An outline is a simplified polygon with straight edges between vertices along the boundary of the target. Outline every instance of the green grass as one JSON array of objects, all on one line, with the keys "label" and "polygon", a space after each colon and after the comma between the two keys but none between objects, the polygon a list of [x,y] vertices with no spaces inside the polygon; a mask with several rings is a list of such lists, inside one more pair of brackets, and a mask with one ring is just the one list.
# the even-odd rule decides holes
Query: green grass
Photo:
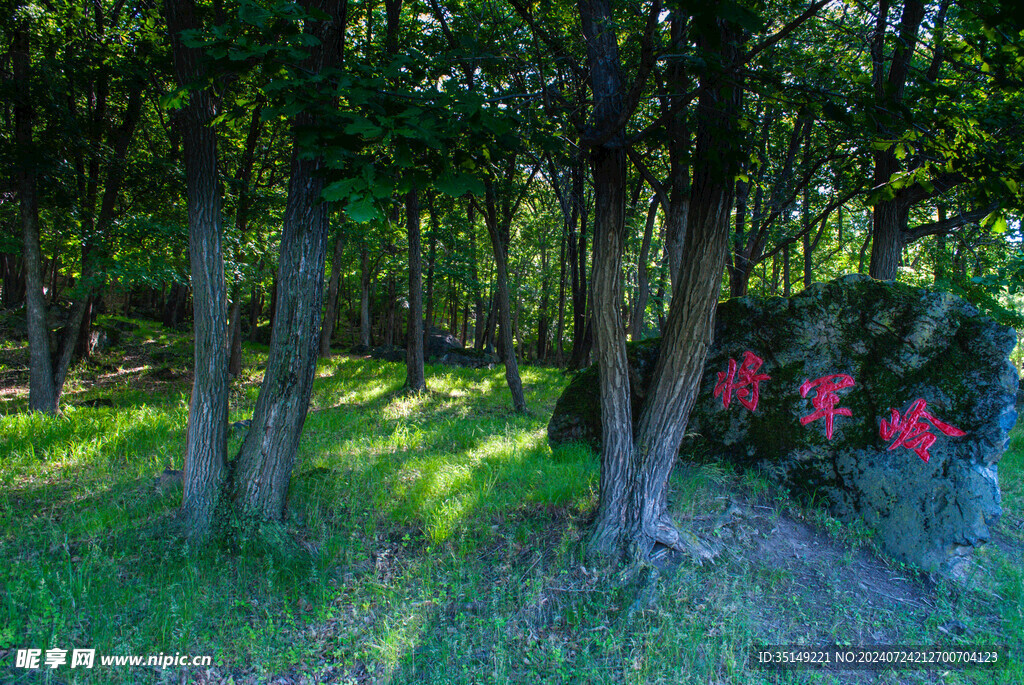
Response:
[{"label": "green grass", "polygon": [[[17,648],[95,648],[98,654],[211,654],[214,665],[201,682],[264,683],[276,677],[355,683],[630,683],[849,682],[850,675],[755,672],[746,663],[754,644],[896,641],[911,644],[1009,644],[1019,657],[1024,642],[1022,540],[1024,437],[1019,427],[999,469],[1004,495],[1003,544],[984,549],[969,583],[927,579],[874,555],[870,534],[799,505],[755,474],[739,474],[717,464],[686,465],[673,475],[672,506],[676,517],[723,551],[713,564],[684,560],[674,573],[644,573],[642,582],[621,582],[614,568],[591,569],[582,551],[597,495],[597,458],[586,448],[549,449],[545,429],[552,405],[567,381],[556,369],[523,368],[530,414],[513,415],[502,371],[428,367],[429,395],[402,395],[403,366],[339,356],[320,365],[292,483],[286,531],[297,545],[190,550],[158,533],[180,502],[180,486],[159,484],[163,468],[181,468],[189,386],[182,380],[146,388],[141,381],[91,386],[89,368],[80,370],[79,393],[61,418],[24,415],[10,402],[0,422],[0,682],[156,683],[198,680],[200,671],[128,666],[32,673],[13,667]],[[872,682],[1024,682],[1020,664],[1001,672],[867,674]],[[263,348],[246,352],[246,370],[232,392],[232,422],[249,417],[257,392]],[[182,365],[189,341],[153,326],[136,335],[155,349],[171,350],[145,374]],[[794,558],[778,551],[789,542],[826,550]],[[967,629],[959,638],[940,631],[956,620]],[[113,406],[82,406],[80,400],[101,398]],[[732,502],[740,514],[723,516]]]}]

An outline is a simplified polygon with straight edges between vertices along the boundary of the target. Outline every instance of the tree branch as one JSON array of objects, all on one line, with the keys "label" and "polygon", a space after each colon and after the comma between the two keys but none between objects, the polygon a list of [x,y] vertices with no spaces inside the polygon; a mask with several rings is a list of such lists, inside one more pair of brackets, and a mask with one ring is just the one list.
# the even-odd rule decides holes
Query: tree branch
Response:
[{"label": "tree branch", "polygon": [[908,243],[929,235],[946,234],[965,225],[976,223],[993,212],[999,206],[999,202],[993,202],[986,206],[942,220],[918,225],[912,229],[908,229],[903,232],[904,243]]},{"label": "tree branch", "polygon": [[760,53],[774,45],[790,34],[810,18],[816,15],[819,10],[831,1],[829,0],[818,0],[800,15],[794,19],[777,32],[770,36],[754,47],[744,55],[731,68],[736,69],[746,64]]}]

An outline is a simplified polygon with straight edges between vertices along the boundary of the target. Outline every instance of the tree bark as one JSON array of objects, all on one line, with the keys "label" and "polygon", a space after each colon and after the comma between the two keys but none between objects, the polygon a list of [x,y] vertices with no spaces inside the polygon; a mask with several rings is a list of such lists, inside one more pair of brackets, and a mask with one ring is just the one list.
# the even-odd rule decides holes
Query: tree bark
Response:
[{"label": "tree bark", "polygon": [[[193,292],[194,340],[194,379],[189,410],[181,512],[187,536],[202,541],[209,536],[226,471],[228,395],[227,299],[222,242],[221,204],[217,165],[216,134],[209,124],[215,113],[215,104],[209,89],[191,91],[181,122],[186,177],[189,236],[189,251]],[[175,71],[179,85],[186,86],[202,77],[202,51],[185,46],[180,34],[198,27],[192,0],[167,0],[164,7],[172,42]]]},{"label": "tree bark", "polygon": [[632,414],[625,331],[621,315],[622,293],[621,261],[625,242],[625,213],[626,155],[621,121],[624,109],[620,58],[609,0],[582,0],[579,4],[582,30],[586,43],[594,103],[592,116],[594,136],[607,142],[592,142],[589,147],[589,158],[594,188],[594,256],[592,280],[593,323],[600,383],[602,439],[599,507],[590,546],[593,552],[609,554],[619,549],[627,522],[630,491],[636,476],[636,465],[633,459]]},{"label": "tree bark", "polygon": [[406,360],[407,372],[405,387],[407,392],[419,393],[427,391],[424,367],[424,350],[421,248],[420,209],[417,190],[413,189],[406,194],[405,203],[409,261],[409,305]]},{"label": "tree bark", "polygon": [[[324,183],[324,158],[318,154],[312,154],[299,142],[306,131],[314,130],[322,123],[314,113],[304,112],[295,117],[290,181],[282,231],[277,299],[267,368],[250,427],[236,461],[233,476],[233,499],[243,512],[267,520],[280,520],[284,513],[288,488],[312,387],[319,344],[318,333],[323,293],[323,281],[329,228],[327,204],[320,199]],[[314,24],[313,32],[321,43],[312,50],[305,68],[316,73],[340,64],[346,14],[346,0],[329,0],[317,8],[329,18]]]},{"label": "tree bark", "polygon": [[[897,200],[877,203],[873,208],[872,217],[871,246],[869,274],[872,278],[883,280],[896,280],[903,246],[902,231],[907,222],[910,209]],[[876,161],[876,181],[884,177],[883,183],[887,183],[890,175],[885,171],[889,165]]]},{"label": "tree bark", "polygon": [[486,214],[485,218],[491,240],[495,262],[496,298],[502,352],[505,369],[505,376],[512,397],[514,412],[526,412],[526,405],[516,355],[511,318],[507,265],[507,239],[499,223],[498,215],[493,184],[488,181],[485,186]]},{"label": "tree bark", "polygon": [[[19,208],[22,231],[24,275],[30,362],[29,409],[49,414],[57,414],[59,394],[55,386],[50,354],[49,330],[45,297],[43,293],[42,257],[38,216],[37,175],[34,166],[30,161],[34,156],[30,154],[33,144],[33,125],[34,113],[30,93],[30,35],[26,20],[17,27],[14,35],[12,55],[16,99],[14,108],[15,124],[15,139],[22,162],[18,171]],[[11,299],[10,282],[5,279],[5,301]]]}]

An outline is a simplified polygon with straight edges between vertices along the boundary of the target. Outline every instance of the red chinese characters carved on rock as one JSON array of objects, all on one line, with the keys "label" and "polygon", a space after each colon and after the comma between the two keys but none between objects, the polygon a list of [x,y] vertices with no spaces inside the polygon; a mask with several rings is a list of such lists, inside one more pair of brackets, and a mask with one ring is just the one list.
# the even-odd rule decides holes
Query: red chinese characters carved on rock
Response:
[{"label": "red chinese characters carved on rock", "polygon": [[928,450],[936,441],[936,436],[928,432],[929,427],[925,421],[929,421],[946,436],[959,437],[966,435],[964,431],[943,422],[927,412],[927,406],[924,399],[915,400],[903,416],[895,409],[891,409],[891,421],[881,420],[879,435],[884,440],[895,439],[888,449],[890,451],[900,446],[913,450],[926,464],[930,458]]},{"label": "red chinese characters carved on rock", "polygon": [[811,389],[816,389],[816,393],[812,400],[812,405],[815,410],[812,414],[805,416],[800,419],[801,426],[821,418],[825,418],[826,434],[828,440],[832,440],[834,416],[838,415],[850,417],[852,413],[849,408],[836,407],[840,400],[835,391],[851,387],[855,384],[854,378],[846,374],[834,374],[807,381],[801,385],[799,389],[801,397],[806,398]]},{"label": "red chinese characters carved on rock", "polygon": [[721,395],[723,407],[729,407],[734,391],[737,398],[743,406],[752,411],[756,410],[759,400],[759,382],[769,380],[771,376],[756,373],[763,364],[763,360],[751,352],[747,350],[744,354],[742,363],[738,365],[735,359],[729,358],[728,372],[717,372],[718,381],[715,386],[713,396],[717,398]]}]

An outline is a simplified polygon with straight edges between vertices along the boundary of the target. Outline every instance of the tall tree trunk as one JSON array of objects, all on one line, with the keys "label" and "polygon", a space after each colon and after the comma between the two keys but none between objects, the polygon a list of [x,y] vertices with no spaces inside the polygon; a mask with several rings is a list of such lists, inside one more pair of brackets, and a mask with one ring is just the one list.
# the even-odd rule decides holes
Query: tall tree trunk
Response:
[{"label": "tall tree trunk", "polygon": [[[626,154],[621,120],[624,112],[623,88],[615,27],[609,0],[580,0],[581,28],[586,41],[591,84],[594,100],[592,120],[595,135],[607,140],[602,144],[590,144],[589,158],[594,188],[594,256],[592,280],[593,320],[599,376],[602,434],[599,508],[590,547],[600,553],[612,553],[618,549],[627,524],[630,490],[637,474],[633,458],[632,414],[625,331],[621,315],[622,293],[621,264],[625,241]],[[583,331],[577,327],[577,337]]]},{"label": "tall tree trunk", "polygon": [[[697,108],[697,130],[690,214],[686,233],[685,256],[668,314],[661,350],[638,422],[636,446],[639,479],[631,494],[630,551],[635,558],[648,558],[657,545],[675,549],[687,548],[667,513],[667,484],[698,392],[706,356],[712,340],[714,318],[728,244],[730,212],[734,198],[734,180],[741,152],[739,119],[742,84],[717,73],[708,73],[701,78]],[[720,19],[717,45],[725,65],[733,63],[738,53],[734,31]],[[712,49],[707,38],[701,35],[697,45],[708,51]]]},{"label": "tall tree trunk", "polygon": [[388,302],[387,306],[384,339],[384,345],[389,346],[394,345],[397,338],[396,307],[396,287],[395,278],[393,273],[388,273]]},{"label": "tall tree trunk", "polygon": [[[247,232],[251,195],[250,191],[256,146],[259,138],[261,126],[261,107],[257,106],[252,112],[242,160],[235,178],[238,189],[238,203],[235,219],[236,231],[240,241],[244,239]],[[229,374],[235,378],[241,374],[241,310],[239,277],[236,275],[232,288],[231,310],[229,328],[230,341],[229,364]]]},{"label": "tall tree trunk", "polygon": [[249,319],[249,333],[248,338],[250,343],[255,343],[257,339],[259,318],[262,312],[262,289],[258,286],[253,286],[251,293]]},{"label": "tall tree trunk", "polygon": [[815,246],[812,242],[811,230],[811,224],[810,191],[809,186],[805,186],[803,193],[803,200],[801,209],[803,234],[803,281],[805,289],[814,283],[813,269],[813,251]]},{"label": "tall tree trunk", "polygon": [[494,285],[492,283],[488,299],[488,311],[486,319],[482,349],[487,352],[491,352],[495,351],[495,338],[497,326],[497,316],[496,295]]},{"label": "tall tree trunk", "polygon": [[237,378],[241,373],[241,296],[237,283],[232,294],[228,327],[228,333],[230,341],[229,350],[228,372],[230,377]]},{"label": "tall tree trunk", "polygon": [[[902,233],[909,215],[908,208],[897,200],[877,203],[873,208],[872,217],[871,246],[869,274],[872,278],[883,280],[896,280],[903,246]],[[889,175],[884,174],[886,179],[883,183],[888,182]]]},{"label": "tall tree trunk", "polygon": [[486,210],[486,221],[492,244],[495,265],[496,295],[502,353],[505,366],[505,377],[511,393],[514,412],[526,412],[526,404],[517,363],[511,318],[507,265],[507,238],[503,240],[503,232],[499,224],[498,215],[493,184],[487,181],[485,188]]},{"label": "tall tree trunk", "polygon": [[[52,414],[57,412],[59,395],[55,386],[50,355],[49,332],[41,266],[42,257],[39,228],[36,171],[30,161],[24,161],[18,171],[19,209],[22,229],[24,274],[30,361],[29,410]],[[15,137],[20,157],[24,160],[35,159],[30,152],[33,145],[33,123],[34,113],[30,95],[30,34],[27,20],[23,20],[15,31],[12,51],[15,88]],[[5,280],[5,300],[10,299],[10,282]]]},{"label": "tall tree trunk", "polygon": [[[571,268],[571,282],[573,325],[573,346],[569,363],[570,369],[580,369],[584,367],[589,353],[590,342],[588,333],[590,329],[588,318],[588,299],[590,294],[587,285],[587,277],[588,265],[586,255],[586,244],[587,212],[585,195],[584,168],[585,158],[582,151],[573,170],[573,180],[571,198],[571,206],[569,256]],[[595,207],[595,226],[597,221]]]},{"label": "tall tree trunk", "polygon": [[[226,469],[228,398],[227,298],[222,245],[221,206],[217,166],[216,135],[210,124],[214,114],[214,102],[209,89],[192,90],[182,118],[183,146],[186,174],[190,262],[193,293],[194,339],[194,379],[190,403],[183,482],[184,488],[181,511],[187,535],[201,541],[209,536]],[[199,49],[186,47],[180,33],[198,28],[192,0],[169,0],[164,7],[172,40],[175,70],[179,84],[185,86],[201,78],[203,55]]]},{"label": "tall tree trunk", "polygon": [[545,361],[548,354],[548,342],[550,323],[550,319],[548,311],[550,299],[547,248],[543,235],[538,235],[541,261],[541,296],[538,319],[537,359],[541,362]]},{"label": "tall tree trunk", "polygon": [[[925,15],[924,0],[904,0],[898,35],[891,59],[885,60],[884,51],[890,0],[882,0],[877,14],[875,31],[872,39],[873,81],[876,110],[868,120],[875,122],[875,133],[881,137],[898,137],[904,124],[895,114],[903,107],[904,92],[921,25]],[[907,201],[898,194],[895,198],[879,201],[873,208],[871,256],[869,271],[870,277],[882,280],[896,280],[909,212]],[[887,185],[900,168],[894,149],[886,149],[874,152],[875,162],[873,180],[875,188]]]},{"label": "tall tree trunk", "polygon": [[339,295],[339,287],[344,246],[343,236],[339,234],[335,239],[332,259],[331,272],[328,289],[326,311],[320,332],[319,353],[320,357],[330,357],[330,343],[334,331],[338,307]]},{"label": "tall tree trunk", "polygon": [[421,252],[420,209],[417,191],[413,189],[407,193],[405,201],[409,262],[409,314],[406,357],[407,373],[405,388],[409,393],[418,393],[427,391],[424,367],[424,345]]},{"label": "tall tree trunk", "polygon": [[269,298],[268,325],[272,332],[277,316],[277,309],[279,293],[279,279],[280,267],[278,273],[273,277]]},{"label": "tall tree trunk", "polygon": [[[0,272],[2,272],[2,296],[0,300],[5,307],[11,308],[20,303],[25,296],[26,282],[26,271],[23,258],[11,253],[0,253]],[[53,300],[53,290],[51,290],[51,304]]]},{"label": "tall tree trunk", "polygon": [[[282,231],[277,299],[267,368],[250,427],[236,461],[233,476],[233,498],[243,511],[265,519],[280,520],[284,513],[288,488],[312,387],[319,344],[318,333],[322,305],[324,272],[329,229],[328,208],[321,198],[324,181],[324,158],[318,154],[313,154],[300,143],[305,131],[316,130],[320,122],[315,114],[305,112],[295,117],[290,180]],[[316,74],[340,65],[346,14],[346,0],[329,0],[317,7],[327,18],[314,25],[313,31],[320,43],[313,49],[305,67]]]},{"label": "tall tree trunk", "polygon": [[483,349],[486,326],[484,321],[482,288],[480,283],[478,269],[475,215],[475,206],[471,201],[467,208],[468,229],[470,238],[470,261],[474,314],[474,349],[479,352]]},{"label": "tall tree trunk", "polygon": [[783,261],[783,296],[788,298],[792,295],[791,279],[790,249],[788,245],[782,249]]},{"label": "tall tree trunk", "polygon": [[370,292],[372,277],[368,248],[364,245],[361,250],[360,293],[360,345],[368,348],[371,344]]},{"label": "tall tree trunk", "polygon": [[650,248],[659,203],[656,196],[651,201],[648,212],[638,263],[638,290],[637,299],[630,322],[630,340],[637,341],[643,337],[647,303],[649,298],[650,290],[650,281],[648,263]]},{"label": "tall tree trunk", "polygon": [[735,227],[733,235],[733,246],[731,263],[728,270],[729,275],[730,297],[741,297],[747,294],[749,277],[752,266],[746,250],[747,216],[747,206],[750,183],[737,181]]},{"label": "tall tree trunk", "polygon": [[[948,279],[948,270],[949,266],[946,245],[946,236],[943,232],[936,235],[936,240],[934,264],[934,282],[938,283]],[[941,222],[947,220],[947,213],[945,205],[940,203],[937,208],[937,219]]]},{"label": "tall tree trunk", "polygon": [[[430,335],[434,322],[434,279],[437,237],[440,231],[439,220],[433,197],[428,196],[428,211],[430,219],[430,230],[428,237],[427,274],[426,283],[425,310],[424,339]],[[456,334],[458,329],[452,328],[452,333]]]},{"label": "tall tree trunk", "polygon": [[558,314],[555,338],[556,343],[555,350],[555,358],[554,362],[556,366],[561,367],[564,363],[564,347],[563,342],[566,302],[566,232],[564,224],[560,243],[559,265],[560,263],[559,283],[558,306]]}]

